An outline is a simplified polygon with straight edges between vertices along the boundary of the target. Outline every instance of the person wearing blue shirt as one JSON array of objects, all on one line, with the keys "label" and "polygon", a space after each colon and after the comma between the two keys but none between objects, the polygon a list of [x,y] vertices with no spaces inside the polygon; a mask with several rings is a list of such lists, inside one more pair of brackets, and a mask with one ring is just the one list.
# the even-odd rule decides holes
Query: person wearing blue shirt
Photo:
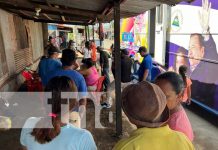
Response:
[{"label": "person wearing blue shirt", "polygon": [[139,51],[138,51],[143,58],[143,60],[141,64],[140,65],[139,69],[137,73],[139,78],[139,81],[151,81],[151,77],[152,63],[152,58],[150,54],[148,53],[147,49],[143,46],[139,48]]},{"label": "person wearing blue shirt", "polygon": [[47,83],[47,78],[48,74],[49,74],[55,70],[60,69],[62,67],[62,63],[58,60],[58,57],[61,52],[59,49],[54,46],[50,45],[52,46],[49,46],[48,51],[48,58],[42,58],[40,61],[39,66],[39,70],[38,72],[40,77],[42,81],[42,83],[45,87],[46,81]]},{"label": "person wearing blue shirt", "polygon": [[75,51],[74,51],[70,49],[66,49],[62,51],[62,56],[61,60],[62,64],[62,68],[54,71],[49,74],[47,78],[47,83],[53,78],[59,76],[66,76],[70,78],[71,80],[75,82],[77,88],[79,93],[79,96],[83,96],[79,98],[79,110],[78,110],[81,118],[82,118],[85,112],[86,101],[85,97],[87,93],[87,88],[85,80],[83,76],[78,72],[74,70],[74,68],[76,64],[76,55]]}]

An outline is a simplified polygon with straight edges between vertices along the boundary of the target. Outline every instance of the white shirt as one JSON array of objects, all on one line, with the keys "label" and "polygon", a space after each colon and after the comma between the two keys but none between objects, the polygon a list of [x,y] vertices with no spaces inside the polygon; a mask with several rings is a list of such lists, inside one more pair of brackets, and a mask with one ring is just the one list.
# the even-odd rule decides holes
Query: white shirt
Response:
[{"label": "white shirt", "polygon": [[87,58],[91,58],[91,50],[89,50],[85,47],[83,50],[85,60]]}]

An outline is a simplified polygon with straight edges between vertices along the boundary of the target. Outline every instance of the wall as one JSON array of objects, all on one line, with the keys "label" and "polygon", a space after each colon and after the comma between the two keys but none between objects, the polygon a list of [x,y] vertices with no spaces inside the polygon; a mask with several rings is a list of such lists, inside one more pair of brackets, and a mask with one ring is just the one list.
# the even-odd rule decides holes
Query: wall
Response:
[{"label": "wall", "polygon": [[[2,69],[5,70],[3,75],[0,76],[0,91],[16,91],[20,85],[24,81],[20,73],[26,66],[30,66],[32,70],[36,70],[39,59],[43,54],[43,31],[41,23],[36,23],[32,21],[28,20],[24,20],[19,17],[0,9],[0,50],[1,48],[0,55],[0,68],[0,75]],[[2,61],[3,57],[5,59]],[[6,64],[4,66],[1,64]]]}]

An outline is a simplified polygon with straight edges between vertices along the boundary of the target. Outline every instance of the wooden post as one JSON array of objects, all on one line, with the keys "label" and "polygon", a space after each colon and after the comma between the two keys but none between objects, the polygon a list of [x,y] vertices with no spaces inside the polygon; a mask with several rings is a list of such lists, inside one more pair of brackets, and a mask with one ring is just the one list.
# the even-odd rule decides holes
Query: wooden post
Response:
[{"label": "wooden post", "polygon": [[100,46],[102,46],[101,33],[101,27],[102,23],[99,22],[99,36]]},{"label": "wooden post", "polygon": [[85,36],[87,42],[87,26],[85,26]]},{"label": "wooden post", "polygon": [[121,62],[120,45],[120,4],[118,0],[115,0],[114,3],[114,39],[115,57],[115,82],[116,106],[116,132],[117,136],[120,136],[122,133],[122,118],[121,101]]},{"label": "wooden post", "polygon": [[87,27],[88,39],[89,41],[90,39],[90,35],[89,28],[89,24]]}]

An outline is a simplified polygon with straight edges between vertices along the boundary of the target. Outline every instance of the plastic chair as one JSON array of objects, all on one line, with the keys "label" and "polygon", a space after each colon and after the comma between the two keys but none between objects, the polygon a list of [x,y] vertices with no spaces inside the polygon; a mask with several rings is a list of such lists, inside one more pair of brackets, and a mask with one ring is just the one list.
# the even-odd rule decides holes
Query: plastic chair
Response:
[{"label": "plastic chair", "polygon": [[103,90],[103,84],[106,77],[105,76],[101,76],[101,78],[100,76],[98,80],[96,92],[102,92]]}]

